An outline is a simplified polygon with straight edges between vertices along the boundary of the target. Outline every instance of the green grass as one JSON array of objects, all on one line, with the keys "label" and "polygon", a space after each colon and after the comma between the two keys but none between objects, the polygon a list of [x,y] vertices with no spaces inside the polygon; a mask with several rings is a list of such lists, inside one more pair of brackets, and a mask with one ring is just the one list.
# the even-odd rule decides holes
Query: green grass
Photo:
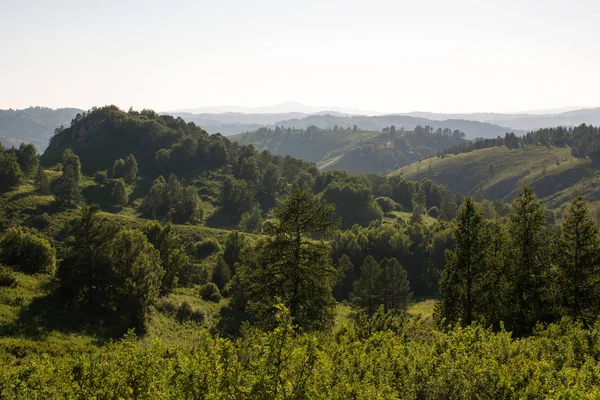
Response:
[{"label": "green grass", "polygon": [[410,316],[417,317],[421,318],[428,321],[432,321],[435,304],[438,302],[434,299],[424,299],[422,300],[418,300],[413,303],[408,307],[407,312]]},{"label": "green grass", "polygon": [[391,175],[399,175],[412,180],[420,180],[426,178],[448,186],[455,191],[466,194],[481,192],[489,199],[499,199],[510,202],[516,195],[517,190],[524,184],[531,184],[538,195],[551,209],[559,209],[580,191],[590,203],[600,202],[600,193],[595,189],[600,181],[600,174],[597,166],[588,159],[574,158],[569,147],[530,146],[523,148],[510,150],[503,146],[472,151],[472,152],[448,156],[443,159],[435,157],[411,164],[391,173]]}]

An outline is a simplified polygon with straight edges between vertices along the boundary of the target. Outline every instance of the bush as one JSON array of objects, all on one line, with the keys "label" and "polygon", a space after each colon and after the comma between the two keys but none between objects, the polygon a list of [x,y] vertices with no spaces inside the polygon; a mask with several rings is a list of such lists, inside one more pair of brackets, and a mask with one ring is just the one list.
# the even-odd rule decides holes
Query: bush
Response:
[{"label": "bush", "polygon": [[204,322],[205,318],[204,311],[195,309],[186,301],[184,301],[177,310],[176,315],[176,319],[181,322],[187,321],[191,321],[195,322],[200,323]]},{"label": "bush", "polygon": [[182,269],[179,274],[178,286],[189,285],[202,285],[208,282],[210,278],[210,274],[206,267],[197,264],[187,263]]},{"label": "bush", "polygon": [[35,233],[19,228],[10,228],[0,242],[0,256],[5,264],[15,266],[27,273],[53,273],[56,266],[56,251],[45,238],[39,236]]},{"label": "bush", "polygon": [[437,218],[436,219],[439,217],[440,213],[439,209],[435,206],[432,206],[428,211],[428,215],[433,218]]},{"label": "bush", "polygon": [[12,273],[4,267],[0,267],[0,287],[15,287],[17,283],[16,279]]},{"label": "bush", "polygon": [[108,180],[108,175],[106,171],[97,171],[94,176],[94,181],[99,185],[104,185]]},{"label": "bush", "polygon": [[399,204],[395,202],[395,201],[388,197],[379,197],[375,200],[380,207],[384,213],[389,213],[389,212],[397,210]]},{"label": "bush", "polygon": [[44,213],[42,214],[34,217],[32,222],[33,226],[37,229],[43,229],[47,228],[50,224],[51,222],[51,218],[48,213]]},{"label": "bush", "polygon": [[220,246],[218,242],[214,239],[207,239],[197,243],[196,248],[196,256],[202,259],[207,257],[220,251]]},{"label": "bush", "polygon": [[220,292],[217,286],[213,282],[209,282],[209,283],[203,285],[200,289],[200,296],[201,296],[203,300],[215,302],[219,302],[220,301],[222,297]]}]

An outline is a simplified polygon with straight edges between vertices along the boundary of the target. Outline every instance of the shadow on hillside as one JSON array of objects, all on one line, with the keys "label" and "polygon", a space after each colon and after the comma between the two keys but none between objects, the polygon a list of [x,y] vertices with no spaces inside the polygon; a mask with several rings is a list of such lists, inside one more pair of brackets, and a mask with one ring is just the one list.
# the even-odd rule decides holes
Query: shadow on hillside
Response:
[{"label": "shadow on hillside", "polygon": [[93,337],[98,345],[113,339],[121,338],[128,330],[123,325],[108,316],[98,316],[64,303],[57,292],[53,290],[50,294],[36,298],[27,306],[20,311],[18,318],[14,323],[5,325],[0,328],[0,335],[21,336],[36,340],[44,339],[53,332],[60,332],[66,334],[80,334]]},{"label": "shadow on hillside", "polygon": [[207,226],[212,228],[223,229],[233,229],[237,228],[237,224],[233,221],[227,212],[224,209],[220,208],[213,214],[207,218],[206,222]]}]

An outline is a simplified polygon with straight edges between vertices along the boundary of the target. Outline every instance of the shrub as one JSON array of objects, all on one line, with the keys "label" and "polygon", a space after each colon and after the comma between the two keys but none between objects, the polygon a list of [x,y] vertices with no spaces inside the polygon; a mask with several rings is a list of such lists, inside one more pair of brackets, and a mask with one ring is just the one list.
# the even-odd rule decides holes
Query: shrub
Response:
[{"label": "shrub", "polygon": [[44,213],[42,214],[34,217],[33,220],[33,226],[37,229],[44,229],[49,226],[51,222],[51,218],[48,213]]},{"label": "shrub", "polygon": [[428,211],[428,215],[433,218],[437,218],[436,219],[439,217],[440,213],[439,209],[435,206],[432,206]]},{"label": "shrub", "polygon": [[195,322],[200,323],[204,322],[205,318],[205,313],[201,310],[195,309],[185,300],[179,307],[176,313],[176,319],[181,322],[187,321],[191,321]]},{"label": "shrub", "polygon": [[25,272],[32,273],[53,273],[56,266],[56,251],[45,238],[38,236],[36,233],[19,228],[10,228],[0,242],[0,254],[2,259],[5,264],[15,266]]},{"label": "shrub", "polygon": [[399,204],[395,202],[395,201],[388,197],[379,197],[375,200],[380,207],[384,213],[389,213],[389,212],[397,210]]},{"label": "shrub", "polygon": [[209,283],[203,285],[200,289],[200,295],[203,299],[207,301],[218,302],[220,301],[222,297],[220,292],[217,286],[213,282],[209,282]]},{"label": "shrub", "polygon": [[13,274],[5,268],[4,267],[0,267],[0,287],[15,287],[17,283],[17,282]]},{"label": "shrub", "polygon": [[108,179],[108,175],[106,171],[97,171],[94,176],[94,181],[99,185],[103,185],[106,183]]},{"label": "shrub", "polygon": [[220,251],[220,246],[218,242],[214,239],[207,239],[199,242],[196,246],[196,256],[200,258],[205,258]]}]

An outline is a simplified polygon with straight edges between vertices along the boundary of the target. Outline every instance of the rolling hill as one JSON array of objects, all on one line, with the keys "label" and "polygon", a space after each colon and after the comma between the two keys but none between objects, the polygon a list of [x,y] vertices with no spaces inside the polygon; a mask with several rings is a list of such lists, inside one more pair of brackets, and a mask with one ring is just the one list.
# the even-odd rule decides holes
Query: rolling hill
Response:
[{"label": "rolling hill", "polygon": [[532,185],[537,195],[552,209],[560,209],[565,203],[580,193],[591,203],[600,203],[600,194],[597,190],[600,179],[599,165],[588,158],[577,158],[572,155],[570,147],[562,147],[536,145],[512,149],[502,146],[491,147],[457,155],[450,155],[443,158],[434,157],[410,164],[395,171],[390,175],[401,175],[407,179],[416,180],[427,178],[446,185],[455,191],[465,194],[472,194],[480,192],[488,199],[512,200],[521,186],[527,183]]},{"label": "rolling hill", "polygon": [[17,146],[22,142],[34,144],[40,154],[46,148],[50,139],[54,134],[55,129],[62,125],[68,126],[70,122],[77,114],[82,112],[82,110],[71,108],[54,109],[42,107],[30,107],[30,108],[19,110],[0,110],[0,143],[8,147]]},{"label": "rolling hill", "polygon": [[263,128],[252,132],[231,136],[230,139],[245,145],[251,144],[259,150],[268,150],[274,154],[284,156],[288,155],[317,163],[321,170],[342,169],[350,173],[369,172],[386,173],[395,168],[437,153],[439,151],[464,142],[461,132],[454,133],[448,129],[436,132],[419,127],[414,131],[391,130],[387,127],[385,132],[347,128],[321,129],[310,125],[307,129],[282,129],[278,127],[274,130]]}]

